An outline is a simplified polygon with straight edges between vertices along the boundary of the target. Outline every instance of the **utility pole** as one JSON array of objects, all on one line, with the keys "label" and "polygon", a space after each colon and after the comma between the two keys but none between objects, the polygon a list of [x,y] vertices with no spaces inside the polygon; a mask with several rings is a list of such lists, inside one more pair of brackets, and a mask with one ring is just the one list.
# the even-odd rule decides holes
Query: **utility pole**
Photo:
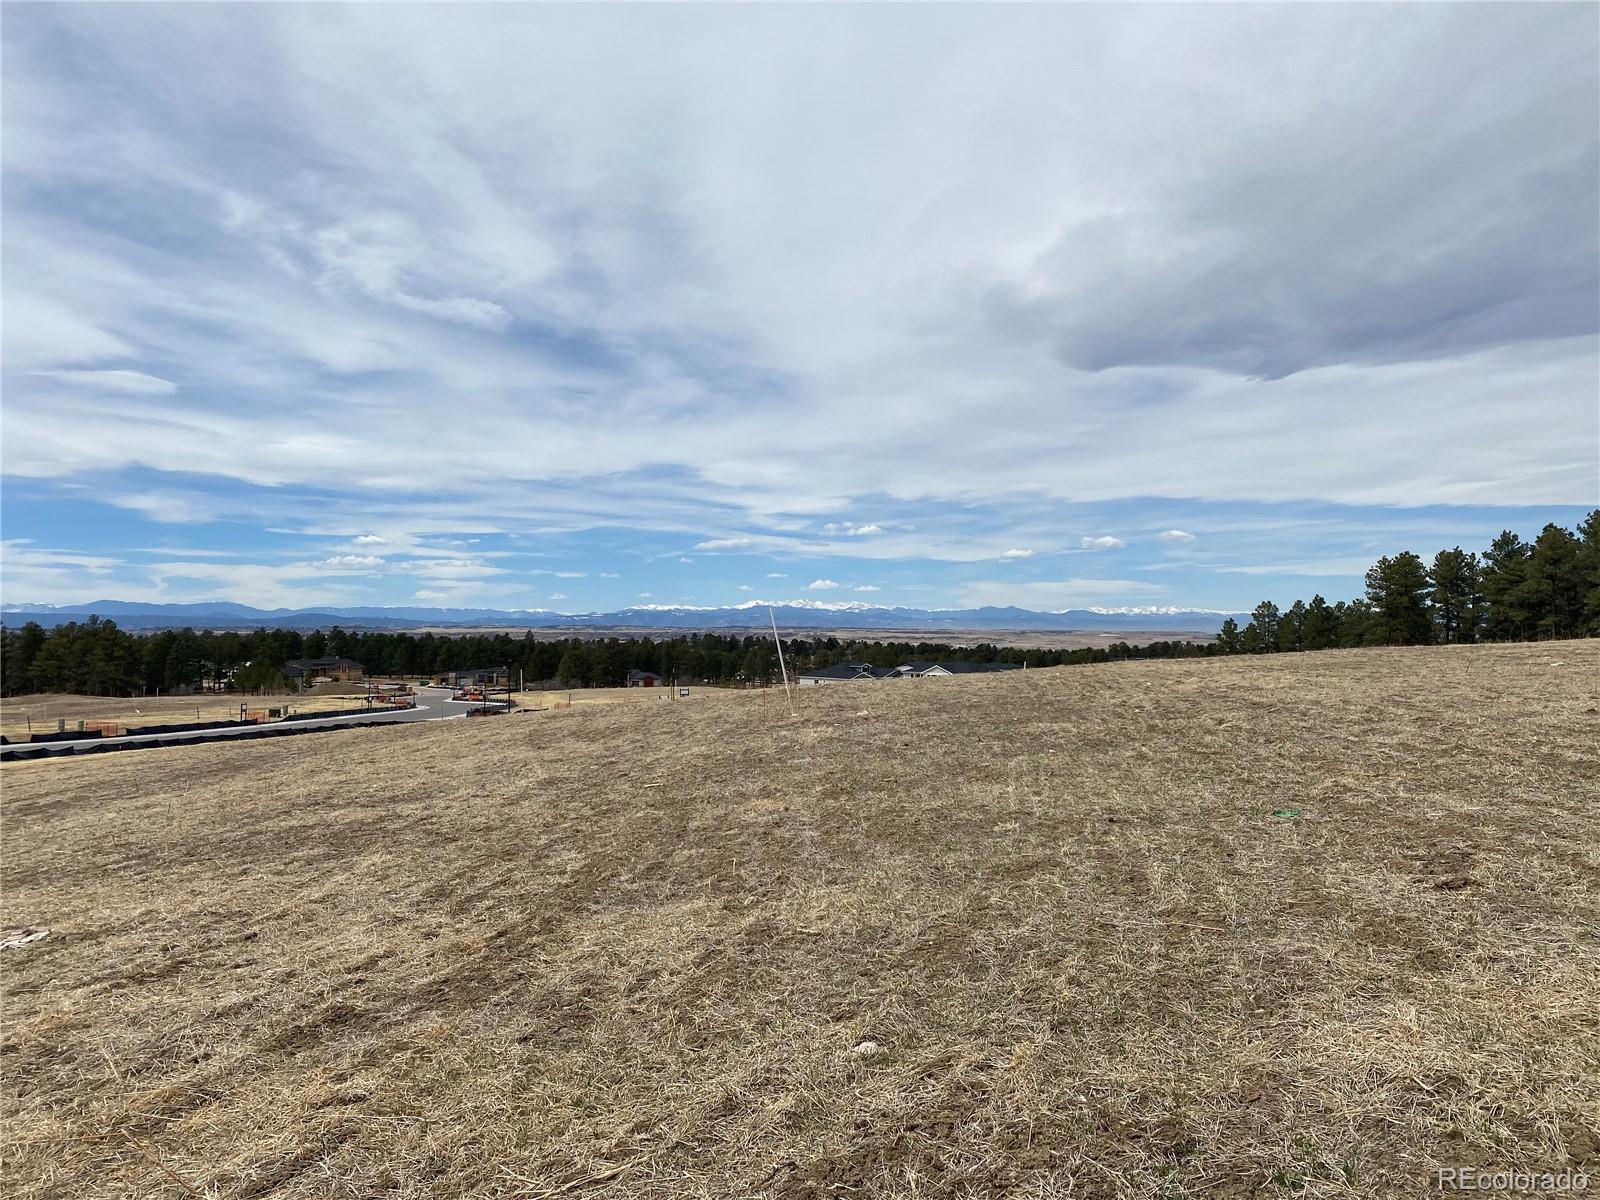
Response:
[{"label": "utility pole", "polygon": [[789,683],[781,642],[776,623],[774,609],[769,605],[769,613],[784,686],[789,707],[792,717],[797,715],[795,709],[793,696]]}]

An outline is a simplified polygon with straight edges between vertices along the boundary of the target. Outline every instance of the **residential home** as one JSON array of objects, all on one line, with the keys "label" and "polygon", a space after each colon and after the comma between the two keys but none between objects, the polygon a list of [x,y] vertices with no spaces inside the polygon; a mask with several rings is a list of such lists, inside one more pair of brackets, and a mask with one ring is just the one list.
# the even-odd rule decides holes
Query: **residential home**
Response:
[{"label": "residential home", "polygon": [[881,668],[862,663],[845,662],[822,668],[815,668],[799,673],[796,678],[799,686],[815,686],[828,683],[888,678],[897,668]]},{"label": "residential home", "polygon": [[859,663],[840,663],[829,667],[810,670],[797,676],[798,683],[803,686],[813,686],[825,683],[864,680],[944,677],[1021,669],[1020,664],[967,662],[963,661],[938,662],[916,661],[889,668],[881,668]]},{"label": "residential home", "polygon": [[489,687],[508,686],[510,679],[509,668],[504,666],[492,666],[468,670],[448,672],[438,677],[440,683],[459,688],[468,687]]},{"label": "residential home", "polygon": [[989,662],[950,661],[946,662],[910,662],[896,669],[901,677],[927,678],[967,674],[987,673],[1022,669],[1020,664]]},{"label": "residential home", "polygon": [[319,682],[340,681],[346,682],[364,679],[366,672],[364,666],[352,659],[341,657],[321,657],[308,659],[291,660],[282,666],[281,673],[287,681],[293,684],[307,685]]}]

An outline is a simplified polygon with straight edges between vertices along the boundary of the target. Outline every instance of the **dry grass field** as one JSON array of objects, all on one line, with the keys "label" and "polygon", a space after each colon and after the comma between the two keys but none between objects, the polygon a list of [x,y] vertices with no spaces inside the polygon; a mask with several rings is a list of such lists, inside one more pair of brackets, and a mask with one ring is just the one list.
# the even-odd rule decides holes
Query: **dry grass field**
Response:
[{"label": "dry grass field", "polygon": [[792,722],[750,692],[703,704],[593,704],[534,714],[5,766],[2,772],[5,884],[2,924],[49,927],[50,936],[4,952],[4,1191],[16,1197],[1403,1197],[1433,1194],[1432,1168],[1600,1166],[1600,642],[1113,664],[950,680],[818,688]]},{"label": "dry grass field", "polygon": [[[623,688],[582,688],[511,692],[514,706],[525,711],[538,712],[583,705],[604,704],[668,704],[680,702],[674,687]],[[783,699],[782,688],[772,689],[765,702],[757,690],[694,685],[690,689],[689,700],[695,702],[725,702],[732,700],[742,703],[753,703],[759,709],[763,703],[782,705]]]}]

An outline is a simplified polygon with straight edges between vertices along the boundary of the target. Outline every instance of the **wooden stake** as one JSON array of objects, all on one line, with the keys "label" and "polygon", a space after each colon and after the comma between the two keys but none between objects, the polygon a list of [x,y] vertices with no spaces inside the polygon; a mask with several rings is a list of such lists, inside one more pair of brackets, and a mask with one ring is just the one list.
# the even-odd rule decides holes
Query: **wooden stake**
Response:
[{"label": "wooden stake", "polygon": [[797,716],[793,695],[788,679],[781,641],[776,624],[774,609],[769,605],[769,618],[770,618],[787,700],[792,718]]}]

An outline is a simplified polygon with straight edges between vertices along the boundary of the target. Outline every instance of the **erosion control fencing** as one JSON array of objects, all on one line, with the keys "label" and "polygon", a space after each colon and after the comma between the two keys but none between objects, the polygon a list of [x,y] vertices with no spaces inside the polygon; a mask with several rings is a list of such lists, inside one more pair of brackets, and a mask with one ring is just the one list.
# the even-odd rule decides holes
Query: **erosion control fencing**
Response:
[{"label": "erosion control fencing", "polygon": [[[355,715],[384,715],[393,709],[360,708],[339,712],[297,714],[276,725],[258,725],[242,733],[212,738],[197,736],[200,731],[242,724],[238,722],[199,723],[191,726],[171,726],[149,727],[148,732],[157,735],[170,733],[176,736],[160,736],[144,741],[113,741],[78,744],[48,744],[60,740],[60,735],[51,735],[49,740],[29,743],[10,743],[0,746],[0,762],[22,761],[79,754],[106,753],[162,747],[226,743],[232,741],[371,728],[372,724],[350,723],[320,727],[303,727],[286,722]],[[72,735],[76,740],[99,735],[78,733]]]}]

